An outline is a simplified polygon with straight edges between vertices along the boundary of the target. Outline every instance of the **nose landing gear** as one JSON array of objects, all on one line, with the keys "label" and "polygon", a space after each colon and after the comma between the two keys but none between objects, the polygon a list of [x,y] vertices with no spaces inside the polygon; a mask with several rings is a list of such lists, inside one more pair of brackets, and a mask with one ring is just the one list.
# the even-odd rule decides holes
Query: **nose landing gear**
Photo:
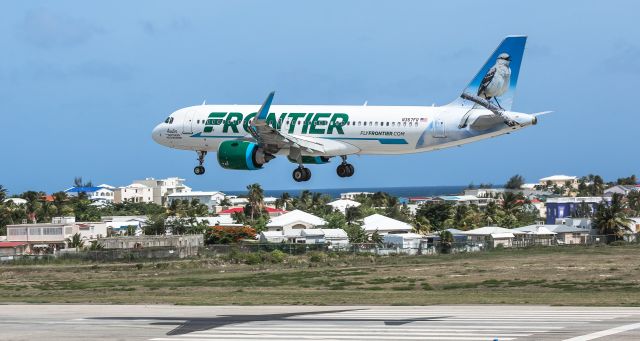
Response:
[{"label": "nose landing gear", "polygon": [[205,173],[205,167],[203,166],[205,155],[206,157],[207,151],[197,151],[199,165],[194,168],[194,173],[197,175],[201,175]]}]

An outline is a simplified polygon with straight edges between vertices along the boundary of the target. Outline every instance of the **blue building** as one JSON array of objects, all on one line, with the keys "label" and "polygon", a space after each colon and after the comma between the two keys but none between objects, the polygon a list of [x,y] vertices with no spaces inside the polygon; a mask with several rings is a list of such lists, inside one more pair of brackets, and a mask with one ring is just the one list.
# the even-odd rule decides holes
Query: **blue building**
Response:
[{"label": "blue building", "polygon": [[604,200],[610,202],[612,198],[604,197],[561,197],[557,198],[548,198],[545,204],[546,208],[546,224],[552,225],[556,223],[556,219],[562,218],[573,217],[578,206],[584,203],[588,205],[592,213],[594,213],[598,204]]}]

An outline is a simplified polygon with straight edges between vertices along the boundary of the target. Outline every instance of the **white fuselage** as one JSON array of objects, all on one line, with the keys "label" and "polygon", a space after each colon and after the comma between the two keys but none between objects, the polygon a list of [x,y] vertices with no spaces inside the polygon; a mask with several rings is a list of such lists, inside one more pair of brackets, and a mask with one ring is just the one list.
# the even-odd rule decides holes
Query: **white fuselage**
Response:
[{"label": "white fuselage", "polygon": [[[419,106],[335,106],[313,105],[272,105],[269,111],[271,116],[266,121],[279,131],[289,134],[334,140],[354,147],[349,154],[404,154],[430,151],[464,144],[503,134],[537,123],[533,115],[514,112],[505,113],[519,125],[511,127],[501,122],[495,122],[495,116],[488,110],[454,106],[431,107]],[[229,140],[251,139],[248,128],[253,113],[259,110],[259,105],[201,105],[184,108],[174,112],[162,123],[156,126],[152,134],[154,140],[161,145],[177,149],[200,151],[217,151],[221,142]],[[470,123],[459,129],[461,121],[466,114]],[[326,156],[336,156],[344,154],[339,150],[326,153]],[[490,124],[470,124],[488,120]],[[287,154],[286,149],[277,154]]]}]

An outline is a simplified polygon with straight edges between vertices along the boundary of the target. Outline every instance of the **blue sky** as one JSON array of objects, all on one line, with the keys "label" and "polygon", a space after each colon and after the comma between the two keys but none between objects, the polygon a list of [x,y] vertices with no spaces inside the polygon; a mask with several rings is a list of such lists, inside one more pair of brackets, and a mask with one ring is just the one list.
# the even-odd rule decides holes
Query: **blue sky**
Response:
[{"label": "blue sky", "polygon": [[[14,193],[30,189],[56,191],[68,187],[75,176],[119,186],[138,178],[184,176],[192,187],[202,190],[235,190],[257,181],[269,189],[465,184],[485,182],[500,183],[516,172],[530,181],[556,173],[579,175],[596,172],[609,180],[639,172],[637,112],[640,83],[640,25],[635,24],[640,5],[635,1],[581,2],[559,2],[397,1],[173,1],[113,1],[97,3],[82,1],[14,1],[6,3],[0,13],[0,40],[2,44],[0,63],[0,115],[2,119],[0,183]],[[405,156],[370,156],[352,157],[357,175],[345,179],[335,176],[335,165],[312,166],[313,180],[299,185],[290,178],[294,166],[285,159],[271,161],[263,170],[251,172],[226,171],[217,166],[214,154],[207,157],[207,173],[199,178],[192,174],[196,153],[166,149],[150,140],[151,129],[177,108],[203,103],[259,104],[270,90],[277,90],[275,104],[361,104],[366,100],[372,105],[442,105],[456,97],[501,40],[507,34],[529,35],[513,109],[522,112],[556,111],[541,118],[539,125],[514,134],[453,149]]]}]

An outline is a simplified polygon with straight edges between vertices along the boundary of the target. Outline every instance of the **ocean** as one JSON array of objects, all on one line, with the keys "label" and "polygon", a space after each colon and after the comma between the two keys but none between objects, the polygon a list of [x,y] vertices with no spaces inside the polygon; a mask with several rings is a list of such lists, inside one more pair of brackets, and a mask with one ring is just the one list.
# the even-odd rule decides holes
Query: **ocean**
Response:
[{"label": "ocean", "polygon": [[[443,195],[454,195],[461,194],[467,186],[421,186],[417,187],[377,187],[355,188],[338,188],[316,189],[308,189],[312,192],[317,192],[331,196],[333,198],[340,198],[340,193],[351,192],[385,192],[389,194],[400,198],[419,197],[423,197]],[[298,189],[286,190],[272,190],[264,189],[264,197],[280,197],[282,193],[287,192],[292,196],[299,196],[302,191]],[[246,190],[243,191],[222,191],[229,195],[246,196],[247,192]]]}]

